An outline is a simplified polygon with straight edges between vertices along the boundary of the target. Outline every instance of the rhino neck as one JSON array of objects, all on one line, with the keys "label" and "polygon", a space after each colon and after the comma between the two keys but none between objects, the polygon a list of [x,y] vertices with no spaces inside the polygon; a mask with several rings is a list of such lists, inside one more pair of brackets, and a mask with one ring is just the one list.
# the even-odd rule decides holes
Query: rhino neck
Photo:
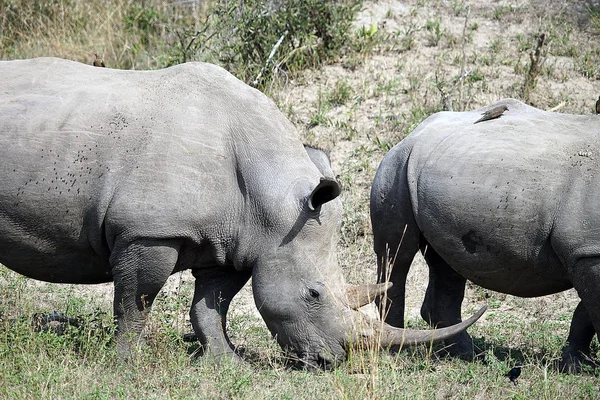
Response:
[{"label": "rhino neck", "polygon": [[[321,174],[317,168],[309,159],[301,143],[284,131],[272,139],[264,142],[249,134],[249,128],[243,129],[239,127],[230,128],[230,153],[233,158],[233,172],[235,176],[235,187],[231,197],[236,197],[238,206],[235,212],[233,247],[232,259],[237,269],[253,268],[262,255],[276,253],[278,247],[295,227],[305,201],[305,197],[319,181]],[[268,121],[263,124],[271,127],[273,121]]]}]

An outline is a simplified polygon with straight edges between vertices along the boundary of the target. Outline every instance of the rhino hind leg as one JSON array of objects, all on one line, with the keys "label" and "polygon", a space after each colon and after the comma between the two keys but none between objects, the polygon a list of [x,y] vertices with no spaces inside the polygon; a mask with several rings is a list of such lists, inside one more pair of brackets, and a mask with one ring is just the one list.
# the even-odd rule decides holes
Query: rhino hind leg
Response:
[{"label": "rhino hind leg", "polygon": [[196,277],[195,291],[190,313],[191,322],[196,336],[203,348],[204,354],[210,353],[218,363],[223,357],[235,360],[239,359],[231,342],[226,332],[226,316],[232,299],[247,282],[251,275],[251,271],[237,271],[232,267],[228,268],[221,267],[210,270],[204,269],[198,271],[198,276],[193,272]]},{"label": "rhino hind leg", "polygon": [[404,327],[405,301],[405,289],[407,276],[412,262],[419,249],[419,244],[421,233],[415,221],[407,188],[387,187],[383,179],[376,178],[372,188],[370,204],[370,212],[374,241],[374,249],[377,256],[377,283],[391,282],[393,285],[384,296],[376,297],[376,302],[380,315],[388,324],[400,328]]},{"label": "rhino hind leg", "polygon": [[173,271],[177,262],[178,254],[178,246],[172,241],[140,240],[126,244],[117,243],[110,257],[115,290],[114,295],[114,312],[117,323],[117,331],[116,336],[118,352],[126,356],[130,356],[132,352],[141,342],[143,329],[146,323],[147,316],[156,297]]},{"label": "rhino hind leg", "polygon": [[378,296],[375,302],[379,310],[381,317],[389,324],[396,327],[404,327],[405,299],[405,289],[407,276],[413,259],[418,249],[418,231],[414,228],[405,230],[404,234],[397,232],[390,235],[375,235],[375,250],[377,255],[378,275],[377,283],[392,282],[393,286],[389,288],[384,296]]},{"label": "rhino hind leg", "polygon": [[[447,327],[461,322],[461,306],[465,292],[466,279],[460,275],[446,263],[434,249],[429,246],[423,246],[423,254],[429,268],[429,281],[421,312],[421,317],[433,327]],[[451,355],[469,360],[474,358],[475,351],[472,339],[467,332],[464,331],[444,341],[446,351]]]},{"label": "rhino hind leg", "polygon": [[585,364],[598,366],[598,364],[591,361],[589,357],[590,350],[589,347],[595,332],[600,340],[600,309],[598,305],[600,301],[600,257],[587,257],[577,261],[572,269],[572,282],[581,300],[574,313],[569,334],[567,341],[567,345],[563,350],[560,368],[568,372],[576,372],[580,370],[580,364]]},{"label": "rhino hind leg", "polygon": [[559,365],[560,370],[566,372],[578,372],[582,364],[593,365],[590,356],[590,344],[596,332],[589,315],[581,301],[576,308],[572,320],[566,346],[562,349],[562,359]]}]

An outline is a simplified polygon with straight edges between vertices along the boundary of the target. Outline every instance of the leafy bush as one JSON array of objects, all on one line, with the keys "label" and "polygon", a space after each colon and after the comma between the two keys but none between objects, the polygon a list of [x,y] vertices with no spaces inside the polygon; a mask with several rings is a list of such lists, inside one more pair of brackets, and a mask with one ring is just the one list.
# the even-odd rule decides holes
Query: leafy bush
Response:
[{"label": "leafy bush", "polygon": [[205,23],[212,24],[210,28],[202,30],[204,38],[211,37],[213,43],[212,50],[217,62],[246,82],[261,87],[272,80],[275,74],[291,74],[305,68],[317,66],[339,58],[341,51],[348,43],[353,19],[362,2],[358,0],[321,1],[317,0],[264,1],[258,0],[225,0],[215,2],[209,12],[211,18]]},{"label": "leafy bush", "polygon": [[144,46],[148,46],[151,42],[151,38],[161,35],[161,25],[165,23],[165,16],[162,14],[152,5],[145,7],[143,5],[136,3],[132,3],[128,8],[123,20],[125,31],[130,34],[137,36],[137,41]]}]

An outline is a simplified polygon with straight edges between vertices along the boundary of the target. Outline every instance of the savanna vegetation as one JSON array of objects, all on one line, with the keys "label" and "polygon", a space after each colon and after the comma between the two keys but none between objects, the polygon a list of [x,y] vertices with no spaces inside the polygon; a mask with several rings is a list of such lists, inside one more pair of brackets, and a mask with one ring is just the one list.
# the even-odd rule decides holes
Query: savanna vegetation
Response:
[{"label": "savanna vegetation", "polygon": [[[375,265],[367,204],[371,181],[384,154],[430,114],[442,110],[471,110],[502,98],[514,97],[542,109],[590,115],[600,92],[600,5],[597,1],[504,1],[482,2],[469,0],[291,1],[228,0],[216,1],[113,0],[90,2],[79,0],[0,0],[0,60],[53,55],[90,64],[96,51],[110,68],[156,69],[188,61],[206,61],[222,65],[239,78],[269,94],[294,123],[305,142],[330,150],[333,166],[343,187],[344,216],[338,252],[347,280],[354,284],[375,280]],[[600,397],[598,369],[575,375],[560,374],[554,367],[567,334],[571,316],[578,299],[574,291],[533,299],[520,299],[468,285],[462,313],[469,315],[486,301],[490,309],[470,331],[482,351],[479,362],[468,362],[444,358],[440,346],[410,348],[395,354],[367,349],[351,354],[349,361],[333,372],[312,372],[289,369],[283,354],[256,313],[247,287],[236,299],[228,326],[233,341],[240,346],[247,363],[215,365],[209,360],[196,357],[197,346],[181,339],[191,328],[187,316],[193,289],[188,274],[173,276],[153,308],[146,346],[130,361],[120,360],[112,346],[111,285],[79,286],[46,284],[27,279],[0,266],[0,398],[75,398],[79,399],[146,398],[351,398],[574,398],[591,399]],[[413,265],[408,281],[407,318],[409,326],[425,326],[418,314],[427,283],[427,270],[420,258]],[[55,311],[77,319],[75,324],[39,329],[42,316]],[[524,365],[516,386],[505,375],[517,360]],[[600,356],[600,348],[594,340],[596,356]]]}]

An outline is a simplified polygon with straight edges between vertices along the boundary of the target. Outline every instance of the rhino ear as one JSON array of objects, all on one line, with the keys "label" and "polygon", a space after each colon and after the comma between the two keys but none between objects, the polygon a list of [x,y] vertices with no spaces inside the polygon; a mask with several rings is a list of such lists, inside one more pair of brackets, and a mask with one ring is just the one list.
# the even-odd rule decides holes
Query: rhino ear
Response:
[{"label": "rhino ear", "polygon": [[329,178],[321,178],[319,183],[315,189],[311,193],[308,201],[308,205],[311,210],[314,211],[321,207],[324,204],[338,197],[341,192],[341,188],[336,180]]}]

